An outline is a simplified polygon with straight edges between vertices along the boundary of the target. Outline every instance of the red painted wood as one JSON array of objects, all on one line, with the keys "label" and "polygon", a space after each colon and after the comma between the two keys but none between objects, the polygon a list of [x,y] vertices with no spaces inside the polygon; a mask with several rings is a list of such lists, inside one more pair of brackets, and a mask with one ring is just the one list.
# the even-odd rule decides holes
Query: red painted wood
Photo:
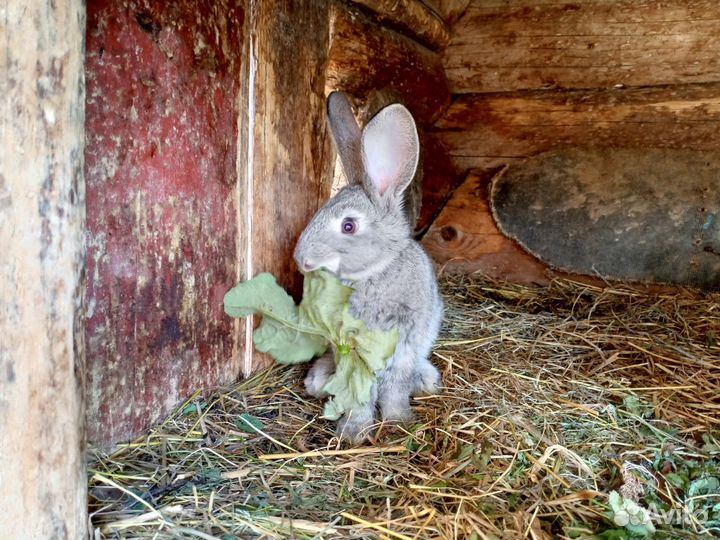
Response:
[{"label": "red painted wood", "polygon": [[91,441],[115,442],[130,438],[166,414],[170,408],[196,390],[233,379],[239,374],[239,363],[233,356],[233,324],[222,312],[222,296],[236,280],[237,254],[236,162],[238,105],[244,10],[232,0],[185,0],[165,2],[103,0],[87,2],[86,123],[87,142],[85,172],[87,184],[87,292],[88,424]]}]

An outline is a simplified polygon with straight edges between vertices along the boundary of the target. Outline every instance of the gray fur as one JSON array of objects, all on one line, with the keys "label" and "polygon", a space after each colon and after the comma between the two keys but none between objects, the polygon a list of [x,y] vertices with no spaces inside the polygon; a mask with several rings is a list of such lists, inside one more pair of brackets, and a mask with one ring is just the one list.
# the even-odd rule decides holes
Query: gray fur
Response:
[{"label": "gray fur", "polygon": [[[363,167],[361,184],[346,187],[321,208],[302,234],[295,251],[295,258],[300,268],[307,271],[325,267],[354,289],[350,302],[351,314],[364,321],[370,330],[398,330],[400,339],[394,355],[389,359],[387,368],[378,374],[378,381],[373,388],[373,399],[364,407],[349,412],[338,424],[339,435],[356,443],[371,434],[378,404],[382,420],[404,422],[411,420],[410,396],[436,392],[441,376],[429,359],[432,346],[439,332],[443,310],[432,263],[419,244],[412,239],[410,227],[402,207],[402,195],[415,173],[419,148],[416,129],[409,112],[401,105],[392,105],[379,112],[362,133],[362,142],[345,140],[338,149],[341,153],[350,149],[355,153],[361,145]],[[316,361],[305,381],[307,392],[314,396],[323,397],[322,387],[333,372],[334,366],[325,355]],[[341,222],[346,217],[354,218],[358,226],[357,234],[347,235],[341,232]],[[377,179],[377,163],[391,163],[387,169],[396,173],[388,183],[386,176]],[[330,120],[333,131],[348,118]],[[384,144],[379,144],[367,137],[381,138]],[[344,127],[343,138],[354,130]],[[367,169],[376,171],[371,179]],[[344,164],[353,161],[340,157]]]}]

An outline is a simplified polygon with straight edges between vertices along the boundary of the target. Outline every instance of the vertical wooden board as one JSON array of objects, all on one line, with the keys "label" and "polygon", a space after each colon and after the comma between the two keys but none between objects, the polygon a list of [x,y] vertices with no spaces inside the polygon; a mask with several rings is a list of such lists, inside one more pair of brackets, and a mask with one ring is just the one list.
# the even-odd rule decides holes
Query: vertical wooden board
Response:
[{"label": "vertical wooden board", "polygon": [[546,88],[582,88],[659,85],[714,82],[720,80],[720,59],[717,52],[720,41],[720,6],[715,0],[671,0],[660,2],[649,0],[600,0],[582,1],[518,0],[511,2],[500,0],[473,0],[464,16],[453,27],[453,37],[444,52],[444,63],[452,93],[497,92]]},{"label": "vertical wooden board", "polygon": [[0,19],[0,41],[3,51],[0,57],[0,126],[0,302],[0,509],[0,538],[29,539],[85,540],[87,519],[83,390],[85,370],[85,357],[82,312],[84,252],[85,189],[83,175],[83,127],[84,91],[83,70],[85,18],[84,3],[79,0],[60,2],[4,2]]},{"label": "vertical wooden board", "polygon": [[222,295],[236,282],[237,238],[236,178],[238,99],[242,65],[244,8],[234,1],[185,0],[168,4],[139,0],[120,2],[98,0],[88,5],[87,60],[87,134],[86,173],[88,184],[88,271],[87,334],[89,362],[89,434],[92,441],[117,441],[129,438],[166,414],[177,402],[197,390],[231,380],[239,374],[239,358],[233,358],[233,322],[223,314]]},{"label": "vertical wooden board", "polygon": [[[247,198],[249,205],[248,228],[245,247],[248,264],[246,275],[251,276],[261,272],[273,272],[280,284],[298,297],[302,289],[302,275],[297,271],[293,258],[293,252],[299,235],[317,210],[330,195],[335,159],[325,118],[325,71],[328,43],[328,12],[325,0],[265,0],[252,4],[251,21],[252,73],[250,77],[250,115],[253,119],[250,172],[240,199]],[[269,358],[256,353],[254,358],[246,356],[243,368],[245,373],[269,363]]]}]

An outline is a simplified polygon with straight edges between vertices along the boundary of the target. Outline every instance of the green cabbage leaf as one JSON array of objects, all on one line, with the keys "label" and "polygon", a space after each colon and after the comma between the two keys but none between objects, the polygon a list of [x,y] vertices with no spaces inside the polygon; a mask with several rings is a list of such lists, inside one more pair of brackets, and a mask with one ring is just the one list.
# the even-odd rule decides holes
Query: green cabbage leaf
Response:
[{"label": "green cabbage leaf", "polygon": [[226,294],[224,300],[225,313],[233,317],[244,317],[256,314],[262,316],[262,321],[253,334],[254,347],[259,351],[268,353],[281,364],[292,364],[306,362],[332,348],[335,355],[336,371],[323,388],[331,397],[325,405],[324,416],[335,420],[348,411],[360,407],[370,400],[372,386],[376,380],[377,373],[385,368],[397,345],[398,330],[388,332],[368,330],[364,322],[352,316],[349,309],[349,300],[353,290],[327,271],[322,270],[305,274],[302,302],[297,306],[292,299],[277,283],[272,274],[264,273],[237,285]]}]

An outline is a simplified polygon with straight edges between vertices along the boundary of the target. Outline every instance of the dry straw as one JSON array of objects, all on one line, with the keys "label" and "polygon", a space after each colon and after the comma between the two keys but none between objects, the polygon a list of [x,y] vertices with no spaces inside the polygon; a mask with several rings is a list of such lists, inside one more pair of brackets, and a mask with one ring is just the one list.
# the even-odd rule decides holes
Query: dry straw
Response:
[{"label": "dry straw", "polygon": [[382,538],[391,540],[521,538],[630,538],[629,531],[613,521],[607,495],[614,489],[655,513],[656,538],[706,538],[720,533],[720,497],[711,480],[720,475],[720,295],[689,292],[644,294],[625,287],[597,288],[568,281],[556,281],[544,289],[492,284],[472,276],[447,276],[442,279],[447,308],[445,329],[434,353],[445,384],[441,394],[415,400],[417,423],[406,428],[380,426],[373,445],[350,449],[334,439],[334,423],[321,419],[322,404],[305,396],[300,384],[306,367],[272,369],[210,395],[197,394],[146,436],[108,452],[90,449],[90,492],[91,522],[95,538],[257,538],[280,539]]}]

